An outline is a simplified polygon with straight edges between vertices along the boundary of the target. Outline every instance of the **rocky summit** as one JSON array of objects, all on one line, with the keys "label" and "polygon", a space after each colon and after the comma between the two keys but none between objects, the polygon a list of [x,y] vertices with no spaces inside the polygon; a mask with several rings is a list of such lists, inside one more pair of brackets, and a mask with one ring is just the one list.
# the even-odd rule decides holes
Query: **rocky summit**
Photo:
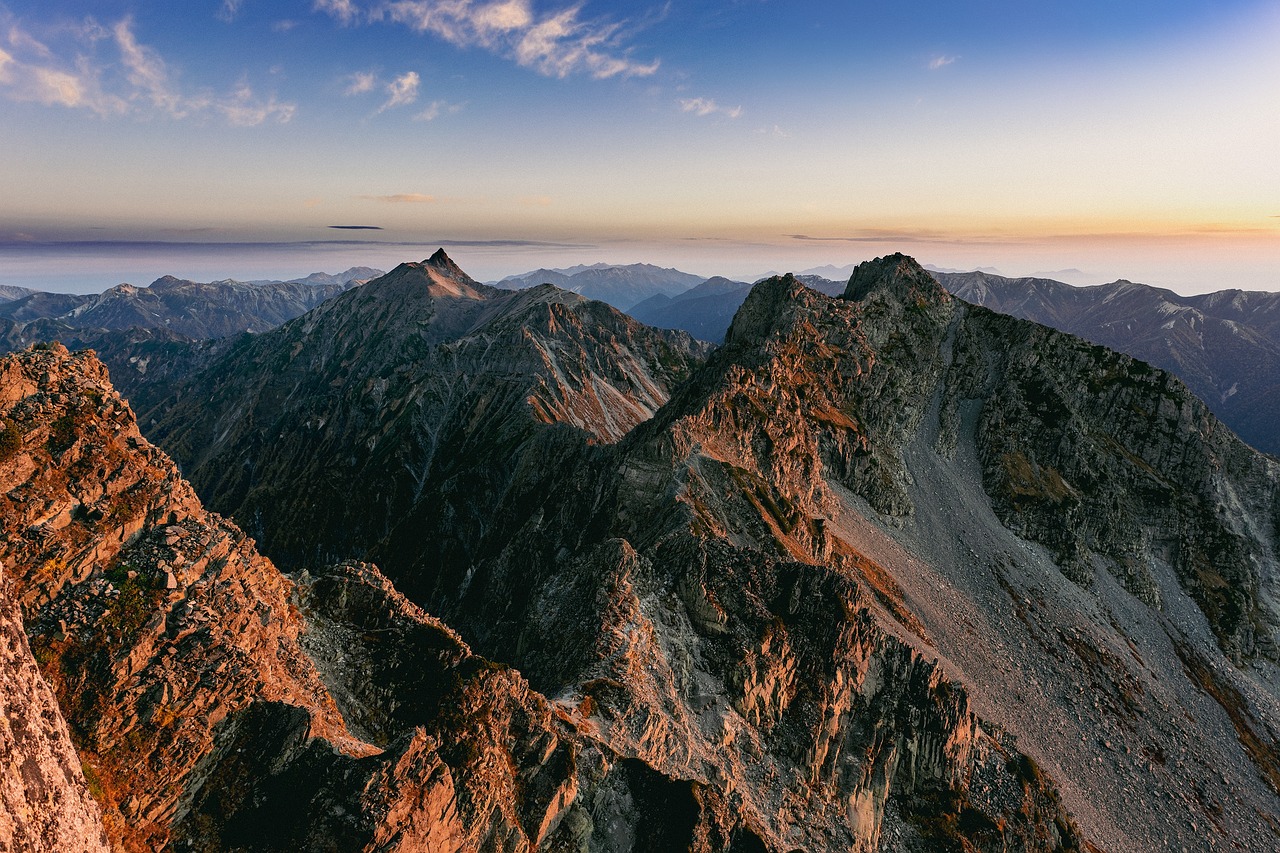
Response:
[{"label": "rocky summit", "polygon": [[549,285],[510,293],[476,283],[441,252],[333,299],[274,331],[237,343],[145,417],[146,429],[184,468],[146,440],[95,355],[44,346],[0,359],[3,743],[22,762],[0,790],[0,834],[19,850],[331,850],[1054,851],[1269,850],[1280,844],[1280,465],[1239,441],[1177,379],[1128,356],[954,299],[909,257],[894,255],[861,265],[834,299],[784,275],[755,284],[715,351]]}]

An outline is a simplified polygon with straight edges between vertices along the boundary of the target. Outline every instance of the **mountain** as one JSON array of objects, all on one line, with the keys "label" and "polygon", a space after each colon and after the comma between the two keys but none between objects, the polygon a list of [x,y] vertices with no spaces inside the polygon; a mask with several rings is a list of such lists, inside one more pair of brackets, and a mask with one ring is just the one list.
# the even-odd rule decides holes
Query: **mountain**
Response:
[{"label": "mountain", "polygon": [[[722,342],[735,313],[750,291],[752,285],[716,277],[673,298],[659,294],[633,307],[627,312],[642,322],[660,328],[680,329],[688,332],[696,338],[715,343]],[[846,284],[815,275],[806,274],[795,277],[804,284],[829,296],[836,296],[843,293]]]},{"label": "mountain", "polygon": [[236,526],[204,510],[169,459],[144,440],[97,358],[52,344],[0,359],[0,481],[7,490],[0,502],[0,639],[0,743],[15,770],[0,781],[0,836],[9,850],[45,852],[117,850],[354,850],[517,849],[552,835],[586,844],[582,822],[561,820],[576,796],[594,799],[602,838],[649,837],[657,849],[683,828],[665,829],[672,796],[697,803],[697,788],[616,753],[583,715],[534,692],[518,672],[475,655],[456,633],[406,600],[369,564],[338,564],[290,579],[278,573]]},{"label": "mountain", "polygon": [[660,328],[682,329],[698,339],[720,344],[735,311],[750,290],[751,285],[719,277],[714,277],[674,297],[659,294],[630,308],[627,313],[644,323]]},{"label": "mountain", "polygon": [[21,287],[6,285],[0,285],[0,303],[16,300],[33,294],[36,291]]},{"label": "mountain", "polygon": [[0,305],[0,353],[19,351],[35,343],[58,341],[73,349],[93,348],[111,369],[115,386],[140,410],[148,410],[169,394],[172,386],[205,365],[231,344],[231,336],[265,331],[366,280],[364,276],[381,274],[367,267],[355,267],[337,275],[319,273],[291,282],[244,283],[230,280],[208,283],[188,282],[167,275],[145,289],[123,284],[97,295],[59,294],[27,291],[25,296]]},{"label": "mountain", "polygon": [[43,320],[59,323],[75,329],[95,329],[164,328],[192,339],[211,339],[239,333],[264,331],[298,315],[353,285],[347,283],[318,285],[298,283],[254,284],[232,281],[198,283],[165,276],[143,289],[124,283],[96,295],[37,293],[0,305],[0,318],[24,325]]},{"label": "mountain", "polygon": [[294,283],[312,286],[334,285],[345,286],[362,284],[372,279],[385,275],[384,271],[373,268],[360,266],[350,268],[338,274],[331,274],[320,272],[316,272],[304,277],[291,280],[287,283]]},{"label": "mountain", "polygon": [[1217,415],[1251,445],[1274,454],[1280,454],[1280,327],[1280,294],[1231,290],[1187,297],[1162,289],[1124,281],[1088,287],[1075,287],[1047,279],[1009,279],[980,273],[938,274],[939,281],[960,298],[1005,313],[1039,322],[1134,356],[1178,375]]},{"label": "mountain", "polygon": [[[978,849],[1084,849],[1086,838],[1106,849],[1270,847],[1277,835],[1262,817],[1277,809],[1276,550],[1280,472],[1227,431],[1174,377],[1134,360],[1040,326],[953,301],[923,269],[899,255],[858,267],[841,299],[831,299],[786,276],[758,283],[737,313],[723,347],[676,385],[659,410],[616,442],[553,425],[494,429],[503,402],[486,394],[483,417],[419,418],[417,428],[474,462],[351,469],[377,435],[339,425],[334,441],[306,441],[294,424],[371,404],[392,415],[384,434],[398,436],[405,401],[439,398],[479,370],[462,357],[397,389],[331,372],[327,384],[355,390],[344,404],[282,417],[250,397],[190,391],[213,408],[171,411],[164,423],[190,422],[203,410],[208,434],[229,436],[205,464],[183,464],[211,500],[241,500],[225,473],[253,470],[269,496],[228,506],[296,566],[319,565],[351,545],[329,531],[364,527],[370,553],[403,593],[457,631],[475,655],[513,666],[533,691],[583,715],[611,749],[667,779],[693,780],[700,794],[667,793],[698,833],[771,849],[934,849],[963,840]],[[400,345],[367,345],[387,323],[361,314],[349,327],[303,321],[258,361],[219,371],[235,389],[254,388],[300,345],[327,354],[321,364],[352,364]],[[615,803],[585,775],[554,830],[597,840]],[[364,483],[376,478],[379,494],[414,492],[390,515]],[[261,401],[315,397],[294,379]],[[324,489],[345,495],[353,509],[336,521]],[[549,353],[570,329],[562,322],[539,345]],[[304,535],[329,543],[303,555]],[[525,411],[522,393],[504,411]]]},{"label": "mountain", "polygon": [[655,295],[675,296],[703,282],[704,278],[669,268],[661,268],[647,264],[635,264],[624,266],[596,265],[560,271],[543,269],[517,276],[511,276],[497,283],[499,288],[517,290],[548,283],[591,299],[600,300],[624,311]]},{"label": "mountain", "polygon": [[268,553],[287,567],[307,563],[318,553],[343,558],[378,556],[376,548],[418,547],[425,531],[432,531],[434,550],[460,560],[471,548],[471,532],[490,526],[490,503],[512,488],[539,489],[547,461],[584,452],[591,443],[612,443],[659,408],[708,348],[682,333],[652,330],[605,305],[547,285],[516,291],[496,289],[472,280],[441,251],[422,263],[405,264],[269,333],[244,339],[183,388],[170,409],[143,415],[159,421],[149,432],[175,456],[212,506],[243,520]]},{"label": "mountain", "polygon": [[816,276],[827,279],[842,280],[847,280],[851,274],[856,265],[852,264],[840,267],[829,264],[804,270],[797,275],[797,279],[803,276]]},{"label": "mountain", "polygon": [[[204,510],[167,457],[143,440],[96,358],[47,347],[0,360],[0,553],[42,674],[101,793],[108,836],[122,849],[313,850],[1065,851],[1274,849],[1280,839],[1280,646],[1280,463],[1246,446],[1174,377],[1127,355],[953,298],[921,267],[901,254],[858,265],[838,299],[782,275],[755,284],[712,353],[551,287],[507,294],[472,281],[441,252],[341,296],[228,354],[166,406],[158,433],[179,451],[201,494],[241,501],[231,482],[249,477],[266,498],[234,508],[297,571],[283,577],[235,525]],[[34,696],[29,668],[0,676]],[[380,565],[330,558],[364,548]]]},{"label": "mountain", "polygon": [[[315,734],[362,755],[370,750],[347,736],[340,715],[296,638],[302,625],[289,604],[290,584],[252,549],[252,544],[235,526],[205,511],[170,460],[141,439],[128,407],[110,385],[105,367],[91,354],[71,355],[58,344],[0,358],[0,412],[8,439],[1,452],[0,557],[5,567],[5,599],[20,609],[46,688],[51,685],[79,759],[46,795],[55,799],[88,785],[101,809],[101,819],[117,850],[160,849],[174,820],[186,809],[182,799],[205,771],[219,722],[255,702],[287,702],[304,709]],[[71,836],[28,849],[73,849]],[[23,771],[30,789],[41,788]]]}]

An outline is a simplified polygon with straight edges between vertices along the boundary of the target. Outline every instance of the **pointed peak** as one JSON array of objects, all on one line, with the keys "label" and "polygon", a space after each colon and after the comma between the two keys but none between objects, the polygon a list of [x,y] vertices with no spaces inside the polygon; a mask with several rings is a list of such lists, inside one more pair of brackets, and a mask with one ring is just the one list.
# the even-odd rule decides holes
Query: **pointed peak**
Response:
[{"label": "pointed peak", "polygon": [[913,258],[899,252],[861,263],[854,268],[843,296],[848,301],[865,301],[874,294],[881,293],[896,301],[908,303],[920,307],[928,305],[943,305],[951,302],[951,297],[932,275]]},{"label": "pointed peak", "polygon": [[447,254],[443,248],[439,248],[436,252],[431,255],[428,259],[424,261],[424,264],[430,266],[456,274],[466,275],[463,271]]}]

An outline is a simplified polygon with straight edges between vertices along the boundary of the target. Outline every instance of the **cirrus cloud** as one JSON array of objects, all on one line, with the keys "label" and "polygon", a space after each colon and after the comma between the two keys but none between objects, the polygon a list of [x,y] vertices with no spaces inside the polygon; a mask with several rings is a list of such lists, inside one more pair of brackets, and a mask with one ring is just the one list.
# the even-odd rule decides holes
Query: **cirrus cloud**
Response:
[{"label": "cirrus cloud", "polygon": [[536,14],[529,0],[493,0],[484,3],[473,0],[386,0],[362,6],[351,0],[316,0],[313,7],[347,26],[360,20],[393,22],[439,38],[461,48],[480,48],[504,57],[544,75],[563,78],[579,72],[597,79],[648,76],[658,71],[659,60],[639,61],[632,58],[629,49],[623,46],[623,32],[621,23],[583,19],[581,3],[544,14]]},{"label": "cirrus cloud", "polygon": [[[12,22],[7,35],[8,49],[0,48],[0,97],[15,101],[86,110],[103,117],[125,115],[146,118],[159,115],[175,119],[220,117],[234,126],[255,126],[269,121],[288,122],[296,112],[296,105],[277,100],[274,95],[262,99],[245,80],[223,95],[207,89],[187,90],[156,49],[137,41],[132,19],[127,17],[106,28],[90,17],[80,26],[58,31],[70,43],[59,50],[52,49]],[[113,48],[114,55],[102,56]]]},{"label": "cirrus cloud", "polygon": [[719,105],[714,99],[696,97],[677,100],[681,111],[700,116],[707,116],[719,114],[731,119],[738,119],[743,113],[743,109],[740,105],[730,108]]}]

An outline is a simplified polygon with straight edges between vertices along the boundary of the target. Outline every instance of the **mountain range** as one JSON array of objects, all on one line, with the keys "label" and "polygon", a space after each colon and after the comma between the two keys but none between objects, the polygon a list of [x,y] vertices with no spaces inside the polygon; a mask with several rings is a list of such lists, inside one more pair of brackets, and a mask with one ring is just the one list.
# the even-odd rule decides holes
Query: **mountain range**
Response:
[{"label": "mountain range", "polygon": [[603,301],[623,311],[651,297],[659,295],[674,297],[703,282],[704,278],[671,268],[661,268],[653,265],[640,263],[616,266],[597,264],[560,270],[540,269],[521,275],[508,277],[494,284],[499,288],[517,290],[544,284],[552,284],[562,289],[578,293],[587,298]]},{"label": "mountain range", "polygon": [[1221,418],[1252,446],[1277,455],[1280,451],[1280,293],[1227,290],[1196,296],[1182,296],[1165,289],[1123,281],[1087,287],[1075,287],[1047,279],[1011,279],[979,273],[938,274],[939,281],[960,298],[1005,313],[1039,322],[1129,354],[1178,375]]},{"label": "mountain range", "polygon": [[11,346],[47,339],[74,330],[121,330],[133,328],[163,328],[192,339],[210,339],[246,332],[263,332],[304,312],[344,290],[382,274],[378,271],[361,267],[335,276],[318,273],[298,281],[249,283],[230,280],[202,284],[165,275],[146,288],[122,283],[99,294],[81,295],[28,291],[0,304],[0,323],[4,323],[4,340]]},{"label": "mountain range", "polygon": [[1280,464],[1242,444],[1176,377],[1127,355],[956,299],[911,259],[897,255],[859,265],[837,298],[783,275],[753,285],[717,349],[548,285],[512,292],[475,282],[442,252],[339,295],[274,330],[233,339],[143,416],[145,437],[96,356],[46,344],[0,358],[0,635],[6,721],[0,741],[23,765],[0,786],[0,839],[22,850],[697,850],[1080,851],[1274,849],[1280,808]]}]

